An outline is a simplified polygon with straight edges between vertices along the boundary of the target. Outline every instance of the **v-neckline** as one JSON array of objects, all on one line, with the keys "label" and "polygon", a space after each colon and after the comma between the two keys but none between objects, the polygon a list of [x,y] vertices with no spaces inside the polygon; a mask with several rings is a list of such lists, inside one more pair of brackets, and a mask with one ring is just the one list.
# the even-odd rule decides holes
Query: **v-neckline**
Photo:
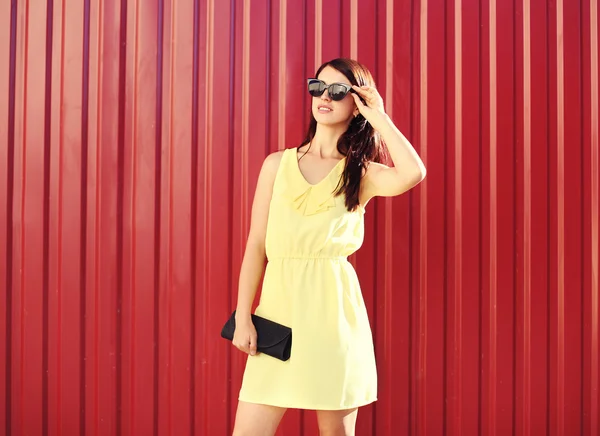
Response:
[{"label": "v-neckline", "polygon": [[295,149],[295,166],[300,176],[306,184],[312,187],[318,186],[330,177],[337,168],[346,158],[345,156],[337,162],[334,167],[332,167],[325,177],[324,177],[318,182],[313,184],[308,181],[302,172],[299,165],[298,154],[298,146]]}]

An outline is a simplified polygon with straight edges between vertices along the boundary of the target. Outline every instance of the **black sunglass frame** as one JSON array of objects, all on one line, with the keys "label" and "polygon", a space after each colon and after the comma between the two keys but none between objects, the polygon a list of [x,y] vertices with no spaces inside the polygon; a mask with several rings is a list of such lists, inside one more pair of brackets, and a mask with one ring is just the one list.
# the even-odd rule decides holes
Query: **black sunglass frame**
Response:
[{"label": "black sunglass frame", "polygon": [[[319,79],[313,78],[307,78],[307,87],[310,95],[314,97],[319,97],[327,90],[330,98],[335,101],[341,101],[350,92],[355,92],[353,88],[349,85],[344,83],[335,82],[328,85],[323,81]],[[345,91],[341,97],[334,98],[329,90],[334,86],[338,86],[342,87]],[[311,83],[315,83],[313,82],[318,82],[322,87],[316,92],[311,92],[310,87]],[[334,93],[334,95],[339,95],[338,93]]]}]

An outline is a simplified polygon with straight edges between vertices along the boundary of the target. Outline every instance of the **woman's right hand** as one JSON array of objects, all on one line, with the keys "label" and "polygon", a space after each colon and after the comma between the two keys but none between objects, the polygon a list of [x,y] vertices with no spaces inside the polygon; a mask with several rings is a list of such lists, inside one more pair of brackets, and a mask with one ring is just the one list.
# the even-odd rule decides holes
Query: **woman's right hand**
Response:
[{"label": "woman's right hand", "polygon": [[236,326],[233,339],[233,345],[240,350],[250,355],[254,356],[257,351],[257,333],[254,325],[252,322],[251,317],[244,317],[241,319],[236,319]]}]

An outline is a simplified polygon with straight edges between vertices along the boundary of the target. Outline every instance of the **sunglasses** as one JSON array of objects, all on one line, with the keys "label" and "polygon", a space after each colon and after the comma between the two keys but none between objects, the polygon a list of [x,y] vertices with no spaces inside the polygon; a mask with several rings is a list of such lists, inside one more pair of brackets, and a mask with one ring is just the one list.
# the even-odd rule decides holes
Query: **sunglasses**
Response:
[{"label": "sunglasses", "polygon": [[327,90],[330,98],[334,101],[339,101],[343,99],[349,92],[355,92],[350,85],[342,83],[333,83],[328,85],[321,80],[313,78],[309,78],[307,82],[308,82],[308,91],[311,96],[315,97],[319,97]]}]

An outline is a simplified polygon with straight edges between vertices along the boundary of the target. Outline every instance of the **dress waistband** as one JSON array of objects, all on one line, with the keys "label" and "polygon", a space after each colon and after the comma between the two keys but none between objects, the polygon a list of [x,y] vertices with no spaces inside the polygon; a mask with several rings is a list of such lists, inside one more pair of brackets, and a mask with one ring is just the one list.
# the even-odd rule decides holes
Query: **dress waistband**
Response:
[{"label": "dress waistband", "polygon": [[347,260],[348,256],[336,256],[314,255],[300,255],[296,256],[269,256],[267,261],[282,260]]}]

